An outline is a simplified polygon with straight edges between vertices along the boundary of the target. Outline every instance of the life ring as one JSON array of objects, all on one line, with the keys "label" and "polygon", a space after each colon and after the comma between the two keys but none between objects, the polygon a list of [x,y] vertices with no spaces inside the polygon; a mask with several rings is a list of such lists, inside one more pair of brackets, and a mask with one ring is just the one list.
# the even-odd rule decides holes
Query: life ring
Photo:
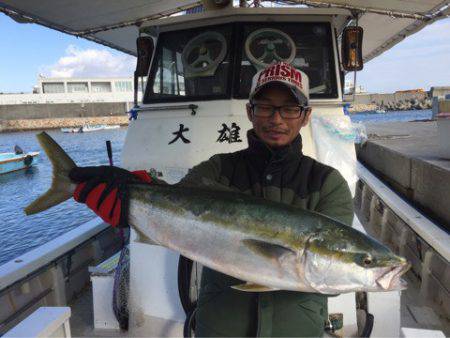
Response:
[{"label": "life ring", "polygon": [[33,157],[31,155],[27,155],[24,159],[23,162],[26,167],[32,166],[31,165],[33,161]]},{"label": "life ring", "polygon": [[[254,31],[248,36],[245,42],[245,53],[250,62],[259,70],[263,69],[273,62],[283,61],[287,63],[291,63],[294,61],[296,54],[296,46],[294,41],[289,35],[278,29],[267,28],[263,28]],[[261,55],[255,55],[252,47],[254,42],[258,45],[263,47],[263,51]],[[289,55],[286,59],[279,55],[280,50],[280,45],[282,49],[287,47]]]}]

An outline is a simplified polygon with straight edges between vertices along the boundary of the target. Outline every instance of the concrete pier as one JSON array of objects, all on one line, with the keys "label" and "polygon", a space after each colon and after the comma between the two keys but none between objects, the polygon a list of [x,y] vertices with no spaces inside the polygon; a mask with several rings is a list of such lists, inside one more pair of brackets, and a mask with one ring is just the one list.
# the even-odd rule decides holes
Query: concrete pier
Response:
[{"label": "concrete pier", "polygon": [[447,230],[450,230],[450,209],[449,205],[450,197],[450,159],[440,158],[436,120],[429,122],[404,122],[367,124],[366,128],[369,139],[364,145],[357,145],[357,157],[363,163],[375,174],[410,202]]}]

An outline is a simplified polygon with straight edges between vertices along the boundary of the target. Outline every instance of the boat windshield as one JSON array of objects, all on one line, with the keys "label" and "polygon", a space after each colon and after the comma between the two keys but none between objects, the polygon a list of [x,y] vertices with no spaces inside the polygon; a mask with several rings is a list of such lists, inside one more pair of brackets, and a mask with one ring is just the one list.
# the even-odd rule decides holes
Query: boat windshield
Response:
[{"label": "boat windshield", "polygon": [[311,98],[338,98],[331,32],[331,25],[326,23],[260,23],[236,23],[224,25],[211,26],[180,31],[165,32],[160,34],[143,103],[210,100],[236,98],[244,99],[248,97],[252,78],[255,73],[274,61],[284,60],[305,72],[309,77]]}]

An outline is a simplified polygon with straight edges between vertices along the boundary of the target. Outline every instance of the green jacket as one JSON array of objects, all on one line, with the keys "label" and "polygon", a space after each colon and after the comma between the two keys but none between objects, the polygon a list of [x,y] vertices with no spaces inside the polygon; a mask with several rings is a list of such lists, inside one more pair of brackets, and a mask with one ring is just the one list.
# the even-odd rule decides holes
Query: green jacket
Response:
[{"label": "green jacket", "polygon": [[[272,150],[259,140],[251,129],[248,133],[249,148],[232,153],[214,155],[207,161],[201,163],[193,168],[179,184],[196,185],[202,184],[223,186],[266,199],[320,212],[350,225],[353,218],[353,205],[350,191],[345,180],[338,171],[302,154],[301,150],[302,146],[300,134],[289,146],[280,149]],[[324,323],[327,317],[327,297],[319,294],[284,291],[248,293],[235,290],[229,287],[243,282],[208,268],[203,268],[201,286],[196,317],[196,337],[220,336],[322,336],[324,328]]]}]

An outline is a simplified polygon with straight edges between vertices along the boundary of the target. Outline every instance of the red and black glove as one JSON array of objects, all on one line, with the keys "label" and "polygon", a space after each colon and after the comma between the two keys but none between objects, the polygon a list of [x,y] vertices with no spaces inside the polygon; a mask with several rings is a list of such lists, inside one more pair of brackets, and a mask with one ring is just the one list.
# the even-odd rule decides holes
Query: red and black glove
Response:
[{"label": "red and black glove", "polygon": [[74,193],[74,198],[77,202],[84,203],[106,222],[110,224],[114,227],[128,227],[129,197],[129,184],[136,183],[152,183],[152,178],[147,172],[143,170],[131,172],[121,168],[112,166],[97,166],[95,167],[76,167],[70,171],[69,176],[74,183],[78,183]]}]

